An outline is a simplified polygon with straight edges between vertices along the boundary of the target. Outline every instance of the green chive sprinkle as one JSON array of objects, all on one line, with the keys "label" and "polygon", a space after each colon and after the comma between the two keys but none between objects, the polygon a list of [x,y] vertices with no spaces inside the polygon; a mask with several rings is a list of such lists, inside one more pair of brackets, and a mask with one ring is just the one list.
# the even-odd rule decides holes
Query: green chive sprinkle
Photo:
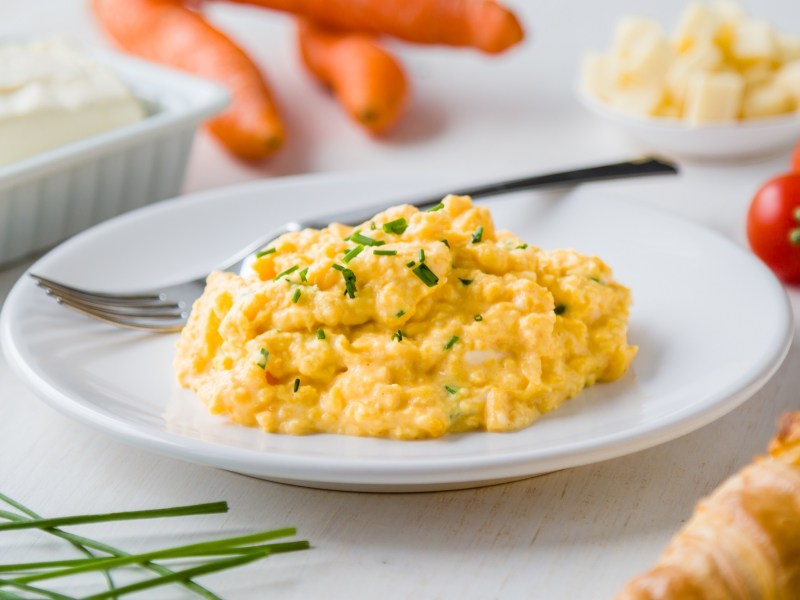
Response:
[{"label": "green chive sprinkle", "polygon": [[514,249],[526,249],[528,248],[528,244],[526,243],[524,243],[519,245]]},{"label": "green chive sprinkle", "polygon": [[556,315],[563,315],[567,308],[565,304],[560,304],[556,306],[555,305],[554,312]]},{"label": "green chive sprinkle", "polygon": [[356,287],[355,283],[356,279],[354,272],[352,270],[345,268],[341,270],[345,284],[345,290],[343,295],[345,295],[352,299],[355,297]]},{"label": "green chive sprinkle", "polygon": [[469,279],[459,278],[459,280],[464,286],[468,286],[472,284],[474,280],[473,279]]},{"label": "green chive sprinkle", "polygon": [[400,342],[403,340],[404,336],[403,332],[400,330],[398,330],[393,334],[391,339]]},{"label": "green chive sprinkle", "polygon": [[449,243],[447,239],[442,239],[441,241],[446,247],[450,248],[450,247]]},{"label": "green chive sprinkle", "polygon": [[306,267],[298,273],[299,277],[302,282],[306,282],[307,280],[307,274],[309,269],[310,268]]},{"label": "green chive sprinkle", "polygon": [[445,350],[449,350],[453,347],[455,343],[459,341],[459,337],[455,335],[454,335],[444,344],[444,348]]},{"label": "green chive sprinkle", "polygon": [[358,245],[353,248],[348,250],[345,254],[342,259],[344,263],[348,263],[357,256],[363,251],[364,247],[363,245]]},{"label": "green chive sprinkle", "polygon": [[406,314],[405,311],[406,310],[400,310],[394,314],[396,318],[400,318]]},{"label": "green chive sprinkle", "polygon": [[293,388],[293,392],[297,392],[299,388],[300,384],[300,379],[298,378],[297,377],[294,381]]},{"label": "green chive sprinkle", "polygon": [[377,229],[376,225],[374,221],[371,221],[370,224],[370,228],[371,230],[375,230]]},{"label": "green chive sprinkle", "polygon": [[406,265],[407,267],[412,268],[416,265],[416,262],[412,260],[412,261],[407,262]]},{"label": "green chive sprinkle", "polygon": [[433,287],[439,282],[439,278],[428,268],[426,264],[421,264],[412,269],[412,272],[429,287]]},{"label": "green chive sprinkle", "polygon": [[345,267],[341,265],[337,264],[333,264],[332,267],[334,269],[338,271],[343,272],[345,269]]},{"label": "green chive sprinkle", "polygon": [[484,226],[479,226],[476,230],[472,237],[472,243],[475,244],[481,242],[484,230]]},{"label": "green chive sprinkle", "polygon": [[264,250],[257,252],[255,255],[256,258],[260,258],[262,257],[276,252],[276,248],[272,247],[274,248],[268,248]]},{"label": "green chive sprinkle", "polygon": [[261,348],[260,351],[261,356],[258,362],[255,364],[262,369],[265,369],[267,361],[269,357],[269,351],[265,348]]},{"label": "green chive sprinkle", "polygon": [[452,395],[453,395],[457,394],[458,390],[458,388],[449,385],[445,385],[444,387],[447,392]]},{"label": "green chive sprinkle", "polygon": [[438,204],[426,210],[426,212],[435,212],[443,209],[444,208],[444,204],[442,203],[438,203]]},{"label": "green chive sprinkle", "polygon": [[474,320],[474,321],[479,322],[483,320],[483,316],[481,314],[477,314],[473,316]]},{"label": "green chive sprinkle", "polygon": [[386,242],[373,239],[362,234],[357,229],[350,237],[350,241],[365,246],[380,246],[385,244]]},{"label": "green chive sprinkle", "polygon": [[288,275],[298,270],[299,269],[299,265],[295,265],[291,267],[282,272],[275,276],[274,281],[278,281],[282,276]]},{"label": "green chive sprinkle", "polygon": [[317,330],[316,335],[317,339],[323,340],[326,339],[326,335],[325,334],[324,329],[321,328]]},{"label": "green chive sprinkle", "polygon": [[395,220],[386,223],[382,225],[383,232],[399,235],[403,233],[407,229],[408,225],[406,219],[401,217]]},{"label": "green chive sprinkle", "polygon": [[383,256],[392,256],[397,254],[397,250],[386,250],[376,249],[372,251],[374,255]]},{"label": "green chive sprinkle", "polygon": [[425,254],[424,249],[420,249],[418,253],[418,259],[420,263],[424,263],[425,261]]},{"label": "green chive sprinkle", "polygon": [[605,282],[598,277],[596,276],[590,276],[589,279],[593,281],[602,285],[605,285]]},{"label": "green chive sprinkle", "polygon": [[296,289],[292,297],[292,302],[296,304],[299,300],[301,296],[301,291],[300,289]]}]

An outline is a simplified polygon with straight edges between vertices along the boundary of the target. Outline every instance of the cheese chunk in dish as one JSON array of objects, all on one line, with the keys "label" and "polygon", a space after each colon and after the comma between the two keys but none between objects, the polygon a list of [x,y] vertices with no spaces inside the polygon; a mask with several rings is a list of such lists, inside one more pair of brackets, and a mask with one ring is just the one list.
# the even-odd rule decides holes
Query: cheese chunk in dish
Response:
[{"label": "cheese chunk in dish", "polygon": [[329,433],[404,439],[434,438],[453,432],[480,430],[506,432],[523,428],[597,381],[613,381],[624,374],[637,350],[626,342],[630,291],[613,280],[610,268],[600,259],[569,250],[543,251],[506,232],[496,231],[488,210],[461,196],[449,196],[434,209],[422,212],[408,205],[391,208],[356,228],[337,224],[285,234],[258,253],[251,276],[213,272],[178,341],[175,365],[180,384],[195,391],[212,413],[227,415],[233,422],[285,434]]}]

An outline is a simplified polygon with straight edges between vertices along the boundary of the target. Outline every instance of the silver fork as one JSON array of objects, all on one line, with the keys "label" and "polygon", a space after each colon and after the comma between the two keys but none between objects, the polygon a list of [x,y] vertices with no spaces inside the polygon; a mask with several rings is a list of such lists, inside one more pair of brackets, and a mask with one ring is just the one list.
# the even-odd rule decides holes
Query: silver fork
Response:
[{"label": "silver fork", "polygon": [[[137,330],[166,333],[179,331],[185,324],[193,303],[203,293],[205,278],[180,283],[157,290],[131,294],[116,294],[80,289],[31,273],[37,284],[59,303],[93,318],[115,326]],[[453,192],[479,199],[528,189],[562,186],[594,181],[661,174],[674,174],[678,172],[675,165],[652,157],[638,160],[597,166],[498,182]],[[247,258],[283,233],[309,228],[322,228],[333,222],[356,225],[369,219],[376,213],[386,209],[391,203],[345,212],[341,212],[314,219],[287,223],[245,247],[214,270],[238,272]],[[445,194],[414,201],[413,206],[424,209],[438,203]]]}]

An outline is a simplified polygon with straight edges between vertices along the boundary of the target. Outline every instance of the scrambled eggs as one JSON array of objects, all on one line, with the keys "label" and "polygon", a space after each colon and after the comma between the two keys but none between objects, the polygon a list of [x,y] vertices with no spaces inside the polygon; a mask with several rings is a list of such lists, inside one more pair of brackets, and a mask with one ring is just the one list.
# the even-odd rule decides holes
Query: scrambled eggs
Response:
[{"label": "scrambled eggs", "polygon": [[594,382],[616,380],[626,371],[637,350],[626,342],[630,293],[614,280],[604,261],[569,250],[544,251],[524,243],[509,232],[496,231],[487,208],[473,205],[468,197],[450,196],[434,209],[422,212],[408,205],[391,208],[356,229],[336,223],[325,229],[286,233],[258,254],[250,276],[213,272],[180,337],[175,365],[180,383],[194,390],[214,414],[227,414],[235,422],[273,432],[300,434],[319,432],[404,439],[430,438],[467,430],[509,431],[523,428]]}]

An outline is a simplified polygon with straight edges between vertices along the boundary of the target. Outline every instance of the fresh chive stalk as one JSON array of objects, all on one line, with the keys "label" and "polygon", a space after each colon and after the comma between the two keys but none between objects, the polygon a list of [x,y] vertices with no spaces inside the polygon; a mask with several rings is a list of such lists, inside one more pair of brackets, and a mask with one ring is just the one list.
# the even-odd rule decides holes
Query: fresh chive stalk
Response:
[{"label": "fresh chive stalk", "polygon": [[458,390],[458,388],[448,385],[444,385],[445,390],[450,394],[453,395],[457,394]]},{"label": "fresh chive stalk", "polygon": [[475,314],[473,318],[474,318],[474,321],[478,322],[483,321],[483,316],[480,314]]},{"label": "fresh chive stalk", "polygon": [[402,217],[397,219],[390,221],[382,225],[383,232],[390,233],[397,235],[401,235],[408,228],[408,224],[405,218]]},{"label": "fresh chive stalk", "polygon": [[326,335],[324,329],[320,328],[319,328],[316,333],[316,338],[322,340],[326,339]]},{"label": "fresh chive stalk", "polygon": [[265,348],[262,347],[260,350],[260,357],[258,362],[256,363],[259,368],[265,369],[269,356],[269,351]]},{"label": "fresh chive stalk", "polygon": [[295,290],[291,300],[293,303],[297,304],[302,294],[301,290],[299,288]]},{"label": "fresh chive stalk", "polygon": [[426,210],[426,212],[436,212],[441,210],[444,208],[444,204],[441,202]]},{"label": "fresh chive stalk", "polygon": [[258,259],[264,256],[275,253],[276,252],[276,248],[272,247],[273,248],[268,248],[260,251],[255,254],[255,257]]},{"label": "fresh chive stalk", "polygon": [[458,336],[454,335],[443,345],[444,350],[449,350],[458,342],[460,338]]},{"label": "fresh chive stalk", "polygon": [[350,241],[363,246],[380,246],[385,245],[386,242],[374,239],[364,235],[361,232],[357,230],[349,237]]},{"label": "fresh chive stalk", "polygon": [[364,249],[364,245],[357,245],[346,252],[343,257],[342,261],[347,264],[361,253]]},{"label": "fresh chive stalk", "polygon": [[438,283],[439,279],[428,267],[426,264],[420,264],[411,270],[426,286],[431,287],[435,286]]},{"label": "fresh chive stalk", "polygon": [[299,265],[293,265],[293,266],[283,271],[275,276],[274,281],[277,281],[283,277],[292,273],[298,270],[299,269]]},{"label": "fresh chive stalk", "polygon": [[479,243],[482,241],[482,237],[484,232],[484,228],[481,224],[476,230],[472,237],[472,243],[475,244]]},{"label": "fresh chive stalk", "polygon": [[468,286],[472,284],[474,280],[472,279],[459,278],[459,280],[464,286]]},{"label": "fresh chive stalk", "polygon": [[400,309],[402,310],[397,311],[394,316],[397,318],[400,318],[406,314],[405,310],[404,310]]},{"label": "fresh chive stalk", "polygon": [[294,381],[293,388],[293,392],[295,393],[299,390],[300,384],[300,379],[298,378],[297,377]]},{"label": "fresh chive stalk", "polygon": [[560,305],[556,305],[554,309],[554,313],[557,315],[561,315],[565,313],[567,308],[565,304],[558,304]]},{"label": "fresh chive stalk", "polygon": [[424,249],[421,248],[418,253],[418,259],[419,263],[424,263],[426,259],[425,253]]},{"label": "fresh chive stalk", "polygon": [[307,275],[309,268],[307,267],[299,271],[298,275],[302,283],[307,281]]},{"label": "fresh chive stalk", "polygon": [[374,251],[373,249],[373,254],[379,256],[392,256],[397,255],[397,250],[387,250],[375,249]]},{"label": "fresh chive stalk", "polygon": [[528,248],[528,244],[526,243],[524,243],[519,245],[514,249],[523,249],[523,250]]},{"label": "fresh chive stalk", "polygon": [[404,339],[405,335],[401,330],[398,330],[393,334],[391,339],[400,342]]}]

